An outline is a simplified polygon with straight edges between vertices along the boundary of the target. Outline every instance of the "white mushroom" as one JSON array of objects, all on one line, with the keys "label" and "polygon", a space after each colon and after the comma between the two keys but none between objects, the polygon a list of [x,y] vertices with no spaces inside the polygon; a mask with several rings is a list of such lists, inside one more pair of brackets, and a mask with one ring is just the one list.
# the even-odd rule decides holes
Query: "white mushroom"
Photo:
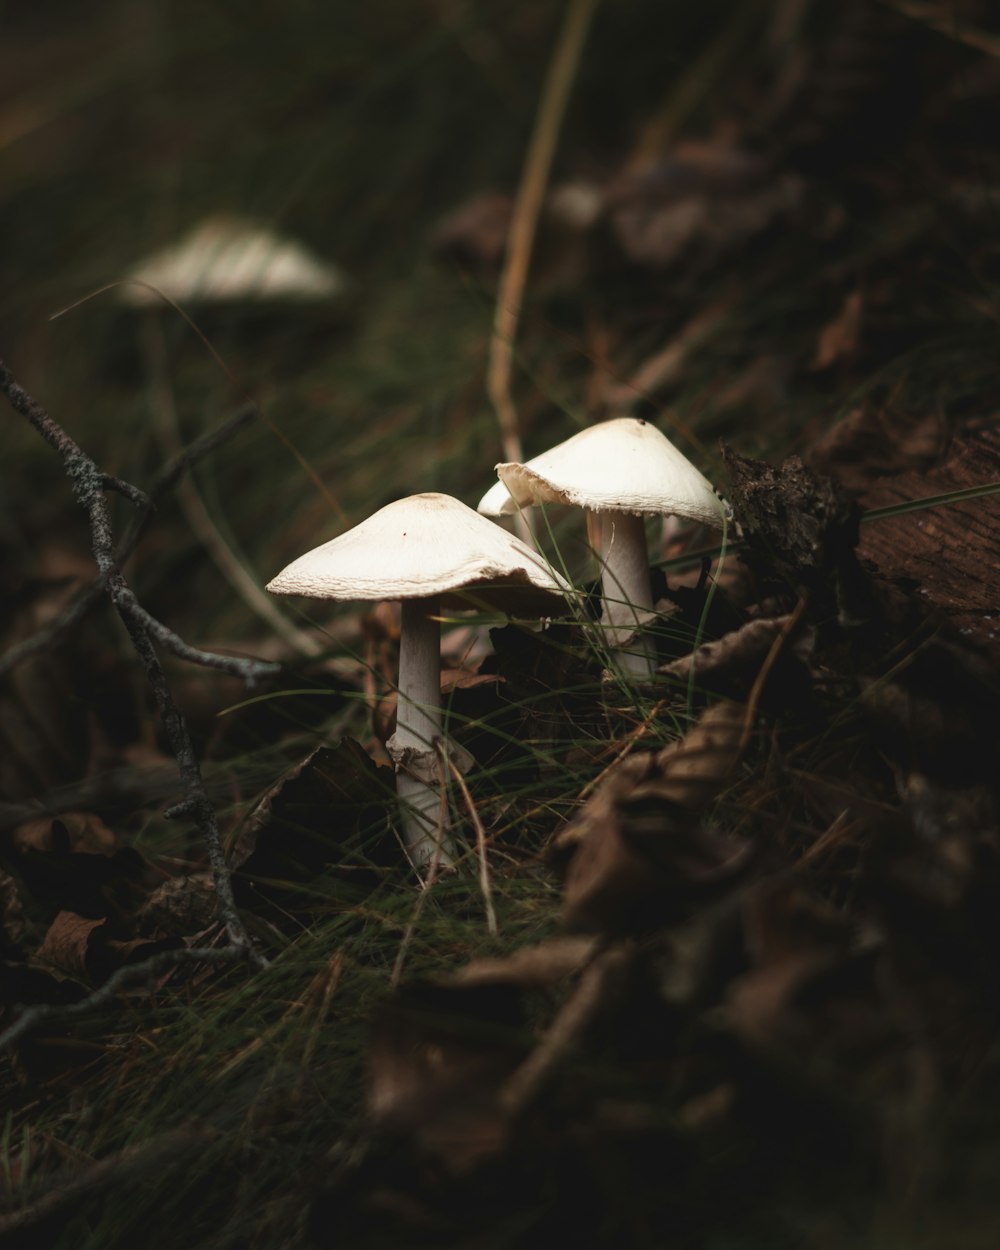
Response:
[{"label": "white mushroom", "polygon": [[312,255],[300,243],[278,236],[258,224],[224,213],[203,221],[181,240],[139,263],[130,273],[122,294],[123,301],[134,306],[158,305],[161,295],[180,302],[219,303],[223,302],[320,301],[340,298],[347,291],[348,281],[337,267]]},{"label": "white mushroom", "polygon": [[[339,268],[312,254],[298,242],[277,235],[258,223],[225,212],[205,219],[181,239],[137,263],[128,273],[117,294],[122,304],[141,311],[139,343],[150,384],[149,395],[155,426],[165,455],[179,455],[182,446],[162,321],[156,314],[164,310],[163,298],[188,306],[197,305],[201,317],[213,306],[222,308],[228,318],[238,311],[284,310],[291,305],[325,314],[339,305],[350,290],[349,281]],[[235,554],[200,495],[190,475],[179,482],[176,493],[190,527],[235,592],[289,646],[303,655],[317,656],[324,650],[317,639],[294,627],[275,602],[262,592],[259,578]]]},{"label": "white mushroom", "polygon": [[339,600],[402,600],[397,729],[387,745],[397,770],[397,792],[408,808],[403,820],[406,845],[414,863],[422,868],[439,855],[442,863],[451,863],[452,852],[440,820],[440,762],[434,743],[441,735],[439,615],[442,607],[470,607],[469,599],[518,615],[538,615],[559,610],[571,589],[536,552],[456,499],[442,494],[425,492],[386,505],[361,524],[293,561],[266,588],[273,592]]},{"label": "white mushroom", "polygon": [[477,510],[488,515],[507,515],[527,506],[549,501],[585,508],[592,540],[601,564],[605,637],[620,667],[627,673],[650,675],[655,669],[655,647],[641,632],[653,613],[644,516],[670,514],[721,528],[727,508],[708,481],[656,427],[641,419],[620,418],[590,427],[526,463],[501,463],[496,468],[500,481],[484,495]]}]

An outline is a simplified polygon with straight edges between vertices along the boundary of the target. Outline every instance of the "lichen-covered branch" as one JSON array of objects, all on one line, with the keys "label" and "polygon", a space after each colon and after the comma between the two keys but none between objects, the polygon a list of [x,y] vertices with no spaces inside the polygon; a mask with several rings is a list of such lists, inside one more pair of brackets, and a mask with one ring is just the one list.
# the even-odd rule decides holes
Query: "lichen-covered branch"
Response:
[{"label": "lichen-covered branch", "polygon": [[[136,503],[137,509],[115,553],[115,562],[120,568],[134,552],[158,500],[172,488],[194,464],[220,446],[241,429],[256,415],[256,406],[250,402],[240,407],[231,417],[190,444],[160,470],[148,492],[137,491],[128,484],[104,475],[106,488],[118,491]],[[0,678],[29,658],[57,644],[67,636],[106,593],[106,578],[102,573],[82,590],[48,626],[7,650],[0,658]]]},{"label": "lichen-covered branch", "polygon": [[75,496],[89,517],[93,554],[97,564],[100,584],[113,602],[145,669],[184,787],[180,809],[192,817],[202,836],[214,874],[219,910],[232,946],[246,950],[248,958],[258,966],[264,961],[253,950],[235,904],[215,812],[206,792],[186,722],[173,698],[156,649],[157,645],[184,659],[232,673],[251,684],[264,675],[276,671],[278,666],[251,659],[215,655],[189,646],[141,606],[123,574],[115,550],[113,529],[105,495],[110,480],[50,415],[17,382],[6,365],[0,359],[0,388],[16,412],[25,418],[60,455]]}]

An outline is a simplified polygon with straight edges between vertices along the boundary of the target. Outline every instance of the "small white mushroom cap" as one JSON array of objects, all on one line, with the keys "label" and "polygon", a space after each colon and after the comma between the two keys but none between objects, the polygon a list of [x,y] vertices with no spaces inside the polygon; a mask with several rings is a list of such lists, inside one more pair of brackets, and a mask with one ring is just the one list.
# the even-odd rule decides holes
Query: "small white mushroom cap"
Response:
[{"label": "small white mushroom cap", "polygon": [[477,509],[488,515],[505,515],[536,503],[555,502],[578,506],[593,512],[611,511],[640,515],[668,513],[721,528],[726,507],[707,480],[656,426],[637,418],[620,418],[589,427],[526,463],[503,463],[496,466],[500,481],[485,494]]},{"label": "small white mushroom cap", "polygon": [[340,269],[318,258],[296,242],[278,236],[256,224],[234,216],[222,215],[207,219],[179,241],[141,262],[127,276],[131,281],[122,290],[122,301],[134,306],[150,306],[160,302],[160,294],[177,301],[221,302],[318,301],[337,299],[345,294],[349,283]]},{"label": "small white mushroom cap", "polygon": [[530,615],[558,610],[571,589],[536,551],[451,496],[426,492],[399,500],[380,509],[364,522],[293,561],[266,587],[271,592],[343,600],[413,599],[440,595],[447,606],[470,606],[456,592],[468,591],[476,599],[505,611]]}]

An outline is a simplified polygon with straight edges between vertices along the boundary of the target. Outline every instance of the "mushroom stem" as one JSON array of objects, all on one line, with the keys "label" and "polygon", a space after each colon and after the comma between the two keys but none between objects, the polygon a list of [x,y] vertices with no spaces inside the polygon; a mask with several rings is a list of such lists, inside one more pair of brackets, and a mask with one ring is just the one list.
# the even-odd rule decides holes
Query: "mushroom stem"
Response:
[{"label": "mushroom stem", "polygon": [[397,716],[393,755],[396,760],[396,789],[403,808],[403,834],[408,853],[417,869],[431,865],[436,855],[442,867],[454,863],[453,849],[441,816],[441,787],[437,780],[439,768],[434,742],[442,733],[442,719],[440,701],[440,652],[439,597],[430,597],[402,600]]},{"label": "mushroom stem", "polygon": [[439,596],[403,600],[401,604],[401,629],[398,686],[399,692],[396,733],[399,747],[432,752],[434,739],[441,735],[442,723],[440,700],[440,651]]},{"label": "mushroom stem", "polygon": [[649,678],[656,670],[656,644],[642,633],[653,610],[644,517],[622,512],[603,511],[592,515],[598,535],[598,554],[602,569],[602,591],[604,603],[602,622],[613,657],[623,673]]}]

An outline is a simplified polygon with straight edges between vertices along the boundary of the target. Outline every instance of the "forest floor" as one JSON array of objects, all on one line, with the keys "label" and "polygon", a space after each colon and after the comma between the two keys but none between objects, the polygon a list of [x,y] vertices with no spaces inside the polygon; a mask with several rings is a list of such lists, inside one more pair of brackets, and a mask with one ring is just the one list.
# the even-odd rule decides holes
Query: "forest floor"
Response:
[{"label": "forest floor", "polygon": [[[568,107],[562,124],[541,103],[564,37],[555,7],[518,3],[102,3],[0,15],[5,77],[0,103],[0,381],[3,436],[0,559],[0,1246],[209,1248],[608,1247],[995,1247],[1000,1136],[1000,328],[1000,28],[986,0],[566,4],[589,28],[565,61]],[[446,738],[475,762],[447,794],[460,862],[422,882],[403,855],[389,754],[400,627],[396,606],[269,598],[261,588],[288,562],[404,494],[445,491],[475,506],[517,436],[527,458],[607,418],[640,418],[668,434],[732,507],[726,530],[649,520],[655,664],[638,678],[620,673],[597,625],[598,573],[579,509],[537,508],[536,542],[579,592],[546,626],[483,611],[445,614],[441,659]],[[207,218],[253,220],[324,258],[324,297],[156,295],[129,275]],[[112,556],[157,632],[112,577],[98,586],[88,465],[97,466]],[[555,151],[536,213],[516,192],[538,133]],[[175,639],[225,659],[190,664]]]}]

